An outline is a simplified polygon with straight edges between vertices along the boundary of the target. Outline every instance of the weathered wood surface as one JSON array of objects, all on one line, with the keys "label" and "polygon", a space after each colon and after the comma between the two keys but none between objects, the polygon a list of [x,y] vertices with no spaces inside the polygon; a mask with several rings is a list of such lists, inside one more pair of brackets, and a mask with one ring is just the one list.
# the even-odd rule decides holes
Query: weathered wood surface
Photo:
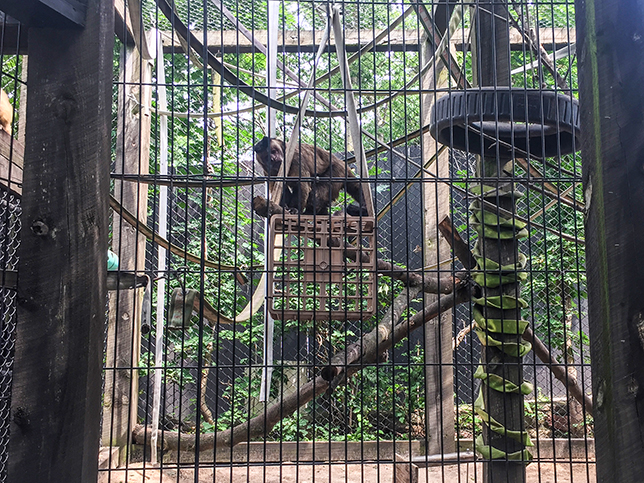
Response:
[{"label": "weathered wood surface", "polygon": [[89,0],[85,30],[30,29],[29,104],[27,108],[27,122],[20,258],[20,284],[12,394],[12,405],[7,482],[12,483],[37,482],[93,482],[97,477],[102,383],[101,379],[106,297],[107,205],[109,186],[113,28],[112,24],[113,6],[108,2]]},{"label": "weathered wood surface", "polygon": [[[480,42],[475,51],[474,75],[477,86],[510,86],[510,29],[508,19],[509,12],[505,6],[489,0],[485,0],[477,11],[475,22],[477,32],[471,36]],[[524,396],[520,393],[501,392],[492,389],[486,384],[481,385],[486,413],[509,430],[520,431],[524,429]],[[497,347],[484,346],[481,363],[486,373],[498,375],[518,386],[523,382],[522,358],[510,356]],[[503,481],[521,483],[526,482],[525,463],[520,461],[509,461],[504,458],[483,463],[483,483],[495,483]],[[501,265],[517,265],[518,245],[516,238],[507,240],[479,237],[478,243],[479,253]],[[505,435],[492,431],[488,425],[483,424],[483,436],[485,444],[509,454],[524,450],[523,444]],[[482,184],[498,188],[501,177],[505,176],[499,161],[494,157],[479,158],[479,176],[485,177]],[[495,288],[483,287],[483,298],[503,295],[520,296],[519,283],[508,283]],[[479,306],[485,317],[512,320],[521,319],[520,309],[505,310]],[[515,214],[514,198],[500,196],[495,199],[488,199],[503,209]],[[494,338],[503,343],[518,344],[521,340],[521,334],[495,334]],[[492,213],[498,210],[486,207]]]},{"label": "weathered wood surface", "polygon": [[88,0],[0,0],[0,10],[4,12],[22,23],[24,27],[45,28],[82,28],[85,24],[85,19]]},{"label": "weathered wood surface", "polygon": [[[141,292],[128,290],[110,294],[110,315],[107,334],[103,424],[102,442],[106,446],[119,446],[121,458],[126,458],[130,435],[137,418],[138,374],[140,343]],[[150,87],[152,68],[150,62],[141,59],[135,48],[127,47],[122,51],[121,64],[121,79],[126,84],[121,84],[118,97],[118,117],[115,172],[122,172],[148,174],[151,118],[149,110],[141,107],[150,105],[151,95]],[[125,221],[116,210],[112,219],[112,250],[119,256],[119,269],[143,274],[145,266],[145,249],[146,239],[143,233]],[[147,189],[141,189],[134,183],[125,183],[116,179],[114,183],[114,196],[124,208],[135,214],[143,224],[147,219]]]},{"label": "weathered wood surface", "polygon": [[[426,325],[424,332],[424,344],[426,416],[425,426],[428,452],[433,454],[444,452],[455,452],[454,430],[454,416],[453,353],[452,346],[453,314],[451,310],[447,310],[436,319]],[[423,160],[427,160],[437,155],[436,161],[422,171],[423,223],[423,267],[434,267],[423,272],[439,278],[450,273],[452,267],[449,243],[439,234],[438,223],[450,210],[450,189],[448,185],[438,181],[450,177],[449,150],[444,150],[438,155],[439,146],[428,131],[423,137]],[[442,61],[430,68],[420,81],[423,91],[421,109],[424,124],[429,123],[432,106],[436,98],[435,89],[447,88],[449,81],[449,74]],[[433,57],[435,50],[433,43],[426,42],[422,52],[422,66]],[[438,301],[441,295],[426,294],[424,300],[425,305],[430,305]]]},{"label": "weathered wood surface", "polygon": [[642,481],[644,471],[644,309],[642,291],[644,276],[644,222],[644,62],[644,3],[603,0],[575,1],[578,32],[580,107],[582,135],[582,170],[586,209],[586,249],[591,357],[593,379],[594,421],[598,482],[634,483]]},{"label": "weathered wood surface", "polygon": [[[247,53],[254,50],[251,41],[242,36],[235,30],[208,31],[208,47],[212,52]],[[315,32],[315,37],[312,31],[280,31],[278,35],[278,50],[289,52],[315,52],[322,34],[322,30]],[[411,29],[394,29],[386,40],[377,46],[376,51],[411,51],[418,50],[419,42],[419,32],[422,36],[422,30]],[[541,28],[538,35],[541,45],[547,50],[559,49],[575,41],[575,29],[553,28]],[[124,44],[131,46],[135,44],[133,26],[122,0],[115,0],[115,33]],[[346,35],[347,51],[355,52],[363,45],[371,41],[380,31],[364,30],[347,30]],[[13,53],[27,54],[28,42],[24,40],[17,42],[16,28],[13,24],[5,27],[4,48]],[[162,39],[165,53],[175,52],[180,54],[185,49],[172,32],[162,31]],[[519,30],[511,29],[511,50],[521,50],[526,47]],[[469,44],[465,45],[461,29],[457,29],[451,40],[456,50],[462,51],[465,47],[469,48]],[[267,41],[267,30],[254,30],[254,37],[265,46]],[[202,33],[197,32],[198,37],[202,39]],[[334,52],[335,45],[328,47]],[[0,35],[3,27],[0,23]]]},{"label": "weathered wood surface", "polygon": [[[313,31],[302,30],[298,31],[280,31],[278,33],[278,51],[294,52],[303,51],[314,52],[319,45],[322,38],[323,30]],[[254,50],[251,41],[242,36],[236,30],[225,30],[207,32],[207,40],[209,49],[213,51],[234,52],[250,52]],[[379,51],[390,50],[418,50],[419,42],[424,30],[411,29],[393,29],[385,41],[379,44],[375,50]],[[554,42],[555,48],[560,48],[575,40],[575,31],[563,28],[541,28],[539,32],[539,39],[544,48],[551,50]],[[360,46],[372,41],[379,31],[367,30],[346,30],[345,35],[346,50],[352,52],[358,50]],[[163,31],[162,36],[162,41],[164,45],[164,52],[183,52],[183,47],[176,37],[171,32]],[[522,50],[525,46],[522,34],[517,29],[511,29],[510,34],[511,49],[516,50]],[[463,40],[463,30],[458,28],[450,40],[457,50],[462,50],[467,39]],[[265,46],[267,41],[267,30],[253,30],[255,39]],[[196,32],[199,39],[204,35],[200,32]],[[334,45],[329,48],[334,51]]]}]

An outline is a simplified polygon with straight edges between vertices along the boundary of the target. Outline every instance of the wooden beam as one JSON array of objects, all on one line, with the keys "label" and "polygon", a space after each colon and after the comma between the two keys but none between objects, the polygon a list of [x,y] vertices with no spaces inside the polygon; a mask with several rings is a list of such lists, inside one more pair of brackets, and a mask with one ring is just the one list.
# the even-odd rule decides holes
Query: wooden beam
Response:
[{"label": "wooden beam", "polygon": [[[131,431],[137,421],[138,367],[140,348],[140,335],[141,293],[134,291],[123,291],[111,295],[106,350],[103,426],[103,446],[118,446],[121,450],[120,454],[122,461],[127,457]],[[117,134],[115,164],[115,173],[127,172],[148,175],[151,117],[149,107],[140,108],[151,105],[151,94],[152,64],[148,61],[142,60],[136,48],[127,46],[122,52],[120,62],[120,84],[118,96]],[[119,256],[119,269],[141,275],[145,273],[145,254],[146,238],[142,232],[129,224],[116,211],[112,218],[112,251]],[[144,224],[147,220],[147,189],[142,189],[135,183],[125,183],[117,179],[114,183],[114,196],[123,207],[132,213]]]},{"label": "wooden beam", "polygon": [[[256,52],[251,42],[234,30],[212,31],[207,34],[209,49],[214,52],[241,53]],[[278,36],[278,50],[282,52],[315,52],[321,39],[322,31],[316,31],[315,39],[312,31],[279,31]],[[388,38],[373,50],[380,51],[417,51],[419,43],[419,30],[408,30],[394,29]],[[28,54],[28,45],[25,27],[18,31],[17,24],[0,24],[0,33],[5,51],[18,54]],[[560,49],[575,41],[575,29],[544,28],[539,30],[539,41],[546,50]],[[130,18],[122,0],[115,0],[115,32],[120,41],[129,46],[135,45],[135,37]],[[371,30],[349,30],[346,35],[347,51],[354,52],[358,51],[360,46],[372,41],[376,33]],[[177,37],[170,32],[164,31],[161,35],[165,53],[183,53],[184,49]],[[510,31],[511,50],[518,51],[524,49],[524,42],[520,33],[515,29]],[[463,41],[463,32],[458,28],[451,40],[456,50],[462,51],[465,47],[470,48],[469,43]],[[253,30],[256,39],[266,46],[267,36],[266,30]],[[332,44],[329,48],[334,52],[336,47]],[[199,39],[203,34],[197,33]]]},{"label": "wooden beam", "polygon": [[[208,47],[212,52],[236,53],[245,53],[255,51],[252,42],[239,34],[236,30],[207,32]],[[301,30],[299,31],[279,31],[278,36],[278,50],[289,52],[314,52],[322,39],[322,30],[314,32]],[[419,40],[424,30],[410,30],[394,29],[387,38],[376,47],[376,51],[418,51]],[[554,28],[544,28],[539,30],[539,40],[545,49],[561,48],[576,40],[574,29]],[[371,41],[379,32],[367,29],[363,30],[346,30],[345,37],[347,51],[355,52],[363,45]],[[165,53],[176,52],[183,52],[183,48],[177,37],[170,32],[164,31],[161,35]],[[524,41],[520,31],[511,28],[510,33],[511,50],[522,50],[524,46]],[[458,28],[450,40],[457,50],[463,50],[464,46],[470,47],[468,41],[463,39],[463,30]],[[267,30],[253,30],[255,39],[265,46],[267,41]],[[202,38],[202,33],[196,33],[197,38]],[[335,46],[329,47],[333,53]]]},{"label": "wooden beam", "polygon": [[101,404],[103,345],[107,291],[106,281],[107,225],[109,187],[113,33],[113,5],[105,0],[89,0],[85,29],[59,30],[31,28],[29,34],[30,45],[24,187],[22,202],[22,223],[19,270],[20,274],[13,381],[7,482],[97,482]]},{"label": "wooden beam", "polygon": [[80,28],[84,26],[88,0],[0,0],[0,10],[11,16],[20,22],[23,26],[39,28]]},{"label": "wooden beam", "polygon": [[[451,310],[445,310],[434,323],[426,324],[424,331],[424,344],[427,451],[432,454],[444,452],[450,453],[455,451],[454,406],[452,334],[453,326],[453,314]],[[436,273],[440,278],[441,263],[451,258],[450,245],[439,235],[438,224],[450,210],[450,187],[438,180],[450,178],[449,157],[448,149],[437,154],[440,146],[427,131],[422,137],[423,163],[436,156],[436,161],[422,171],[423,223],[423,266],[438,266]],[[445,88],[448,84],[449,74],[443,63],[437,62],[421,79],[423,92],[430,92],[422,95],[421,110],[424,124],[429,123],[432,106],[436,98],[435,89]],[[435,45],[431,42],[426,42],[421,63],[422,66],[434,55]],[[429,306],[439,301],[442,296],[425,294],[425,305]]]},{"label": "wooden beam", "polygon": [[132,24],[130,16],[126,10],[124,0],[114,0],[114,5],[115,13],[114,17],[115,23],[115,34],[124,45],[128,46],[132,46],[136,45]]},{"label": "wooden beam", "polygon": [[597,481],[633,483],[642,481],[644,470],[644,376],[644,299],[642,293],[644,254],[641,243],[644,238],[644,122],[644,64],[641,60],[644,50],[641,39],[644,35],[644,5],[640,2],[624,2],[609,0],[579,1],[575,2],[578,30],[580,117],[582,132],[582,170],[586,212],[586,261],[588,288],[590,349],[592,372],[597,475]]}]

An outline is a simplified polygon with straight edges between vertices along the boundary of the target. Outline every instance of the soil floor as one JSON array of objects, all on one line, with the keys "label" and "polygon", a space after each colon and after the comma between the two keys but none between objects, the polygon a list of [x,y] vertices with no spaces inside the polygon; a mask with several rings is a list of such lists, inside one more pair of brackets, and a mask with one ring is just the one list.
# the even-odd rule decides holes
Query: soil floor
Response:
[{"label": "soil floor", "polygon": [[[328,483],[394,483],[393,464],[380,464],[348,465],[340,464],[298,465],[286,463],[280,466],[267,466],[200,468],[197,480],[193,469],[177,469],[165,465],[162,470],[156,467],[140,464],[132,464],[127,470],[117,469],[102,472],[99,482],[120,483],[201,483]],[[534,462],[527,467],[527,483],[596,483],[594,462],[554,463],[538,463]],[[463,464],[419,469],[419,483],[459,483],[482,482],[482,463]]]}]

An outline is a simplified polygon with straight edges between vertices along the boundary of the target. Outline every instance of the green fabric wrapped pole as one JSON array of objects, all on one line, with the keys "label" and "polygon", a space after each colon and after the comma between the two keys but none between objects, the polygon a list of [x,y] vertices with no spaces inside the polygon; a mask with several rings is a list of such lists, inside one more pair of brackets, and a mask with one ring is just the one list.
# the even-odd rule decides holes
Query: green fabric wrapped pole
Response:
[{"label": "green fabric wrapped pole", "polygon": [[[523,339],[516,343],[498,340],[493,334],[522,335],[530,322],[524,320],[488,318],[484,314],[485,307],[504,310],[520,310],[528,306],[526,301],[518,297],[504,295],[474,298],[473,314],[477,325],[475,332],[483,345],[496,347],[511,357],[524,357],[531,349],[531,344]],[[519,442],[528,448],[533,445],[526,431],[509,430],[489,415],[485,408],[483,396],[483,385],[492,390],[504,393],[519,393],[526,395],[533,391],[533,386],[525,381],[519,385],[496,374],[486,372],[484,366],[480,364],[473,377],[482,380],[482,387],[473,406],[477,414],[490,430]],[[504,217],[485,208],[481,208],[481,203],[476,201],[469,206],[472,211],[470,221],[480,237],[501,240],[520,239],[529,236],[526,224],[513,218]],[[524,270],[527,264],[527,257],[519,252],[516,264],[502,266],[497,262],[483,256],[478,247],[473,252],[478,265],[472,279],[484,288],[497,288],[504,284],[515,283],[526,280],[527,274]],[[511,453],[507,453],[484,442],[482,434],[475,439],[475,450],[486,459],[498,459],[531,462],[532,454],[526,449]],[[511,196],[516,198],[522,195],[510,186],[509,189],[484,186],[472,191],[484,197]]]}]

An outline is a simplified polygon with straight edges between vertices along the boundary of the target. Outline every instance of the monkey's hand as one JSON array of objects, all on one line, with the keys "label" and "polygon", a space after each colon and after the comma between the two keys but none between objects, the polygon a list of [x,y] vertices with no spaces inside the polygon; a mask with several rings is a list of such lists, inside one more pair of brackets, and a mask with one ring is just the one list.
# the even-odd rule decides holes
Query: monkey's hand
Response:
[{"label": "monkey's hand", "polygon": [[285,209],[274,202],[266,200],[263,196],[256,196],[253,200],[252,205],[254,210],[256,214],[262,217],[268,218],[274,214],[278,214],[289,213],[291,210]]}]

